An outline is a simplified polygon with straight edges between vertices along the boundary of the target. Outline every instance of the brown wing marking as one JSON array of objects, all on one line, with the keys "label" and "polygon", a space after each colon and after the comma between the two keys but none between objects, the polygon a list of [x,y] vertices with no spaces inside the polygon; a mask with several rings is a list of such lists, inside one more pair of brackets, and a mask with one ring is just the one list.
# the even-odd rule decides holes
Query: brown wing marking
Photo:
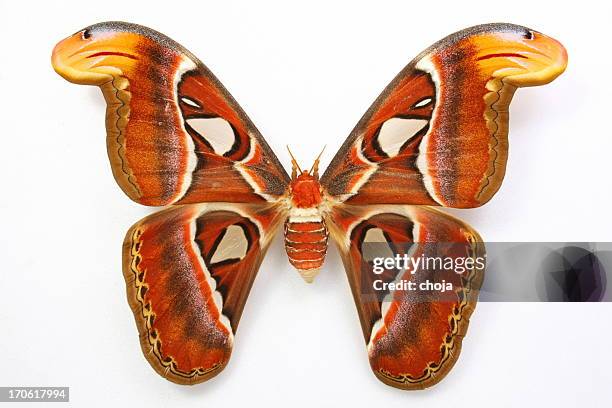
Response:
[{"label": "brown wing marking", "polygon": [[[477,233],[459,220],[428,207],[386,205],[382,206],[346,206],[335,209],[329,218],[330,231],[340,250],[360,318],[372,369],[379,379],[389,385],[404,389],[421,389],[436,384],[447,374],[457,360],[483,278],[484,266],[471,262],[463,271],[460,265],[463,258],[484,261],[484,248]],[[386,257],[405,256],[417,259],[443,259],[447,262],[456,262],[449,268],[433,263],[416,266],[386,269],[383,274],[375,273],[374,257]],[[428,282],[453,285],[451,290],[427,289]],[[388,286],[399,282],[413,282],[415,289]]]},{"label": "brown wing marking", "polygon": [[508,146],[508,106],[517,87],[547,84],[562,73],[567,65],[567,54],[560,42],[527,28],[508,24],[488,24],[467,29],[447,37],[426,50],[401,71],[373,104],[351,133],[321,179],[328,195],[351,204],[420,204],[464,208],[477,207],[487,202],[499,188],[504,177]]},{"label": "brown wing marking", "polygon": [[70,82],[100,86],[107,103],[106,125],[108,154],[115,179],[128,197],[142,204],[158,206],[179,203],[191,203],[208,201],[241,202],[276,201],[285,193],[289,180],[288,175],[261,135],[240,107],[214,75],[192,54],[177,43],[160,33],[142,26],[118,22],[110,22],[93,25],[61,41],[53,51],[52,62],[56,71]]},{"label": "brown wing marking", "polygon": [[235,204],[200,204],[172,207],[141,220],[128,231],[124,243],[124,269],[128,298],[138,326],[143,353],[154,369],[165,378],[181,384],[191,384],[205,381],[219,373],[229,360],[238,323],[255,276],[271,238],[279,224],[283,214],[277,208]]}]

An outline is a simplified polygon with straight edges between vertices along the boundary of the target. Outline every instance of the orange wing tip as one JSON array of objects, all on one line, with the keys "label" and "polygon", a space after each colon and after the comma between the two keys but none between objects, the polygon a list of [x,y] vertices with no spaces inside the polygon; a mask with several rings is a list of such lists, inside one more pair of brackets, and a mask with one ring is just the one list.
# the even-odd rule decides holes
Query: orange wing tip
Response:
[{"label": "orange wing tip", "polygon": [[52,51],[51,62],[54,69],[58,74],[68,81],[73,83],[85,85],[100,85],[113,79],[113,72],[118,69],[108,66],[96,66],[102,57],[89,58],[90,55],[95,55],[95,51],[88,51],[87,47],[90,43],[90,38],[85,35],[88,30],[82,30],[77,33],[59,42]]},{"label": "orange wing tip", "polygon": [[78,84],[100,86],[112,80],[123,73],[133,70],[138,61],[146,57],[138,55],[139,46],[147,41],[145,35],[147,29],[126,23],[100,23],[81,30],[61,41],[54,47],[51,58],[52,66],[57,73],[68,81]]},{"label": "orange wing tip", "polygon": [[560,42],[543,34],[520,26],[516,26],[516,31],[511,33],[505,32],[490,32],[475,37],[469,42],[479,50],[476,61],[481,71],[488,73],[494,78],[503,78],[503,82],[518,87],[538,86],[548,84],[564,72],[567,66],[568,60],[567,50]]},{"label": "orange wing tip", "polygon": [[505,81],[519,87],[523,87],[544,85],[550,83],[566,70],[568,62],[568,56],[567,51],[561,43],[554,39],[538,33],[534,33],[534,42],[538,51],[530,55],[528,59],[528,67],[534,67],[530,72],[516,74],[508,76]]}]

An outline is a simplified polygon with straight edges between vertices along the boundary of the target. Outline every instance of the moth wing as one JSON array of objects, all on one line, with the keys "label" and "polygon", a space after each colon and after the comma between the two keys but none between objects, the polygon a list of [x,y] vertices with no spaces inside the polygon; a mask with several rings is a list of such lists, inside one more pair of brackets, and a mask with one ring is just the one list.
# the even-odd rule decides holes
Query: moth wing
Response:
[{"label": "moth wing", "polygon": [[118,22],[95,24],[59,42],[53,51],[52,62],[55,70],[68,81],[80,84],[96,85],[100,87],[107,102],[106,121],[108,154],[115,179],[124,192],[133,200],[141,204],[156,206],[212,201],[239,202],[274,201],[284,193],[289,180],[288,175],[261,135],[234,99],[212,73],[192,54],[180,45],[164,35],[143,26]]},{"label": "moth wing", "polygon": [[559,42],[538,32],[520,26],[508,24],[488,24],[469,28],[446,37],[423,52],[404,68],[382,93],[358,123],[322,177],[321,182],[328,194],[341,201],[352,204],[419,204],[463,208],[477,207],[487,202],[498,190],[504,177],[508,150],[508,108],[517,87],[541,85],[550,82],[564,71],[567,63],[567,53]]},{"label": "moth wing", "polygon": [[161,376],[179,384],[192,384],[205,381],[219,373],[229,360],[238,323],[251,287],[264,255],[283,215],[276,205],[263,206],[248,204],[211,203],[175,206],[148,216],[131,227],[126,235],[123,247],[123,271],[126,283],[128,300],[134,314],[144,355],[151,365]]},{"label": "moth wing", "polygon": [[[447,374],[457,360],[484,275],[484,247],[478,234],[464,223],[431,207],[390,205],[370,206],[345,206],[337,206],[328,218],[330,233],[340,251],[362,326],[371,368],[377,377],[386,384],[403,389],[421,389],[436,384]],[[402,264],[380,269],[381,263],[375,259],[404,259],[404,256],[422,260],[418,266]],[[388,286],[399,282],[411,282],[415,287]],[[464,259],[472,259],[466,267]],[[442,265],[434,259],[445,260]],[[443,286],[432,287],[437,283]]]}]

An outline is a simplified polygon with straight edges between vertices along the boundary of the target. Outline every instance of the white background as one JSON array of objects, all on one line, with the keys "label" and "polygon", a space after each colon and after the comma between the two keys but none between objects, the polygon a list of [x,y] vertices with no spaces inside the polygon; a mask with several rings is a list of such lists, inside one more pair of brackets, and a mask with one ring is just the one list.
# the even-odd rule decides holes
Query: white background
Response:
[{"label": "white background", "polygon": [[316,283],[307,286],[288,263],[279,238],[273,244],[257,278],[243,316],[231,362],[224,372],[210,382],[191,387],[179,386],[160,378],[142,356],[121,273],[121,242],[128,227],[153,210],[131,202],[114,183],[105,150],[104,105],[99,89],[70,85],[52,71],[49,54],[57,41],[85,26],[105,20],[125,20],[150,26],[174,38],[200,57],[234,95],[287,166],[289,162],[284,146],[288,142],[302,162],[309,163],[326,143],[325,165],[386,83],[421,50],[451,32],[479,23],[503,21],[526,25],[561,40],[569,51],[568,72],[546,87],[518,90],[511,109],[510,154],[506,179],[499,193],[483,208],[452,212],[471,223],[487,241],[612,241],[611,193],[610,74],[612,70],[609,36],[611,10],[601,2],[582,1],[571,6],[533,1],[455,3],[446,6],[432,2],[309,2],[305,5],[218,1],[145,3],[138,5],[125,1],[26,2],[1,0],[0,113],[1,122],[0,175],[0,385],[70,386],[72,406],[187,406],[210,407],[262,403],[295,407],[345,405],[400,407],[417,406],[612,406],[612,353],[612,304],[478,304],[458,363],[442,383],[424,392],[405,392],[382,385],[370,372],[357,315],[337,252],[333,247]]}]

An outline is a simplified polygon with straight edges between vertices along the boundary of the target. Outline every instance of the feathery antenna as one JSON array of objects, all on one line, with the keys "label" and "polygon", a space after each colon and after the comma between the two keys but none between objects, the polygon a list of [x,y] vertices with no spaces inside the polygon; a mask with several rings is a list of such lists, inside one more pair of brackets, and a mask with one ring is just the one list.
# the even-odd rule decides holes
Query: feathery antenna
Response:
[{"label": "feathery antenna", "polygon": [[295,170],[298,169],[301,175],[303,172],[292,153],[288,145],[287,144],[287,149],[292,160],[292,179],[295,178]]},{"label": "feathery antenna", "polygon": [[326,146],[325,144],[323,148],[315,160],[309,172],[309,174],[311,174],[315,176],[318,180],[318,169],[319,161],[322,155],[326,148]]}]

